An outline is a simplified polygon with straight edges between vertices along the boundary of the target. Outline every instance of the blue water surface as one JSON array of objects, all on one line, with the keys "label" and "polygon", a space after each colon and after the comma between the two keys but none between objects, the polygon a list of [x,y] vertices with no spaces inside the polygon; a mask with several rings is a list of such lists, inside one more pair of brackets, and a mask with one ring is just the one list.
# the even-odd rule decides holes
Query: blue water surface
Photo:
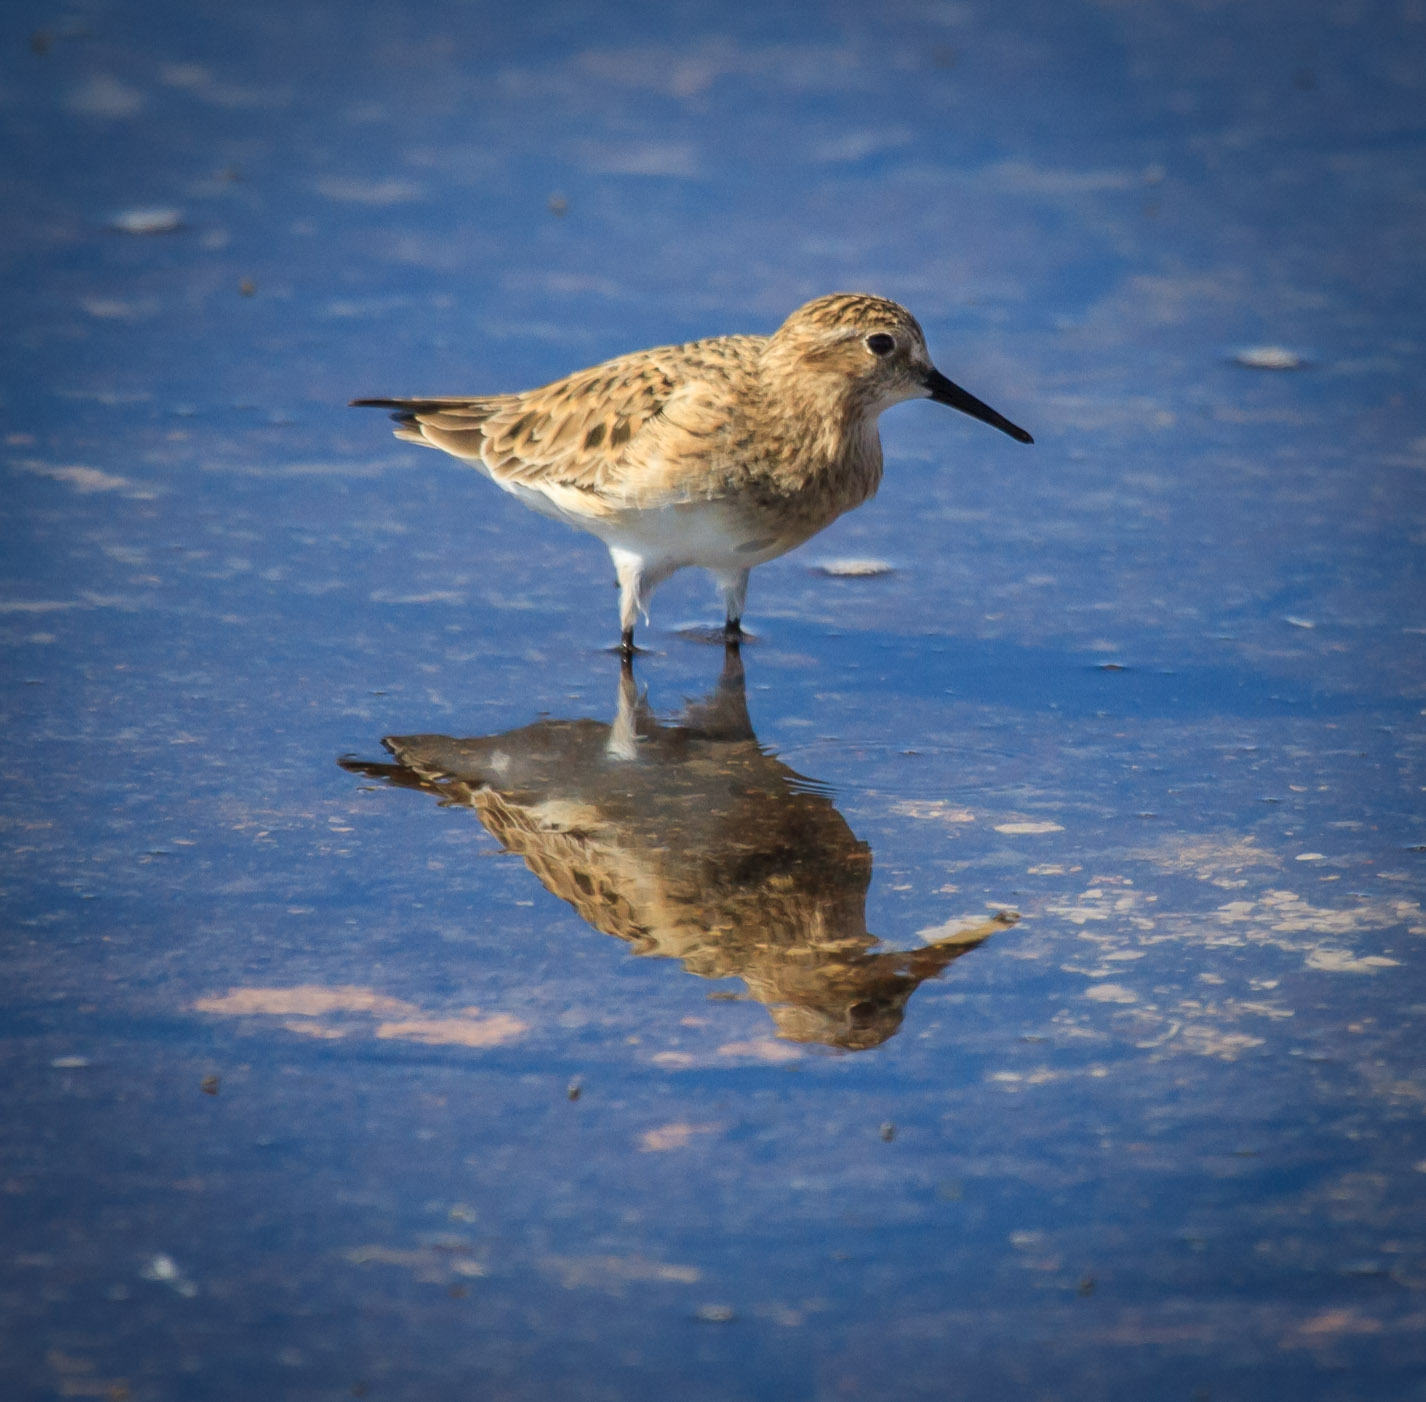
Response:
[{"label": "blue water surface", "polygon": [[[9,1399],[807,1399],[1329,1400],[1426,1398],[1426,911],[1426,120],[1426,12],[1411,3],[718,5],[83,1],[8,7],[0,33],[0,301],[3,932],[0,955],[0,1394]],[[705,579],[681,575],[659,592],[632,676],[621,675],[608,556],[449,459],[397,442],[356,396],[515,391],[638,346],[775,326],[803,300],[838,288],[877,291],[911,307],[942,370],[1036,435],[1031,449],[926,402],[884,416],[887,478],[876,500],[753,577],[741,661],[700,639],[720,613]]]}]

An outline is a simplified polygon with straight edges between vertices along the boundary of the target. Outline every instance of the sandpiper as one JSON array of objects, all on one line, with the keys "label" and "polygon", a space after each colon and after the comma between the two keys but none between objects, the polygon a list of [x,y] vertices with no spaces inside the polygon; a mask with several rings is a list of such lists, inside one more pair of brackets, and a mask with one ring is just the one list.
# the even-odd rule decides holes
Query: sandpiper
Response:
[{"label": "sandpiper", "polygon": [[910,312],[895,302],[867,294],[837,293],[799,307],[772,336],[731,335],[626,354],[524,393],[473,397],[354,400],[355,405],[392,409],[398,438],[439,448],[476,467],[530,508],[600,537],[611,553],[620,591],[621,648],[632,653],[634,626],[655,588],[679,569],[696,565],[710,571],[724,595],[726,640],[738,640],[750,569],[789,551],[874,494],[882,476],[882,454],[876,423],[881,411],[903,400],[929,397],[989,424],[1026,444],[1032,437],[939,372],[929,358],[922,329]]}]

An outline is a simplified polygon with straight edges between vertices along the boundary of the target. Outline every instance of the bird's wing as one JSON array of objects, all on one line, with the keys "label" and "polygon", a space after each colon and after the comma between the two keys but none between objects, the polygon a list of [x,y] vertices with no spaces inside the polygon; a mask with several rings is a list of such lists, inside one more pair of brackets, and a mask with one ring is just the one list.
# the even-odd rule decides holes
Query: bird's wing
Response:
[{"label": "bird's wing", "polygon": [[670,467],[684,437],[693,446],[715,434],[739,387],[737,379],[763,342],[758,337],[728,337],[651,350],[605,362],[543,387],[516,395],[475,398],[378,399],[353,402],[395,410],[398,437],[435,446],[482,467],[497,483],[541,489],[572,489],[604,497],[636,500],[645,505],[682,496]]}]

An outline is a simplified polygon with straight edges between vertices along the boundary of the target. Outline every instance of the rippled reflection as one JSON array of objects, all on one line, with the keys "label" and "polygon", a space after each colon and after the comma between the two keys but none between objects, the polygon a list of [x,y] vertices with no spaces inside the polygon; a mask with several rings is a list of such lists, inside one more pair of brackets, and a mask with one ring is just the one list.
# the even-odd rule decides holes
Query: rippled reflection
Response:
[{"label": "rippled reflection", "polygon": [[446,805],[471,807],[502,847],[519,854],[550,891],[570,903],[594,928],[628,941],[640,954],[674,957],[701,978],[741,978],[754,998],[767,1005],[781,1038],[858,1050],[877,1046],[899,1030],[907,1001],[919,985],[1018,917],[1008,912],[968,926],[933,944],[906,951],[884,949],[865,927],[865,903],[872,870],[871,849],[854,834],[824,788],[794,771],[760,748],[748,716],[741,656],[730,648],[716,689],[673,722],[659,722],[638,690],[631,667],[622,668],[615,721],[547,720],[499,735],[461,739],[438,735],[392,736],[383,741],[396,763],[342,762],[350,770],[426,791]]}]

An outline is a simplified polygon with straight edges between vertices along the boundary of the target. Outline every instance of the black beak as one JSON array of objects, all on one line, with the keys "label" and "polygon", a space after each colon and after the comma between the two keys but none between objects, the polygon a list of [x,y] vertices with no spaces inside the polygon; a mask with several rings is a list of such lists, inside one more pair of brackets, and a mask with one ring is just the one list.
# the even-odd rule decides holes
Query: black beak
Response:
[{"label": "black beak", "polygon": [[950,406],[996,428],[1022,443],[1031,444],[1034,440],[1030,434],[1011,422],[933,368],[928,371],[923,382],[933,401]]}]

